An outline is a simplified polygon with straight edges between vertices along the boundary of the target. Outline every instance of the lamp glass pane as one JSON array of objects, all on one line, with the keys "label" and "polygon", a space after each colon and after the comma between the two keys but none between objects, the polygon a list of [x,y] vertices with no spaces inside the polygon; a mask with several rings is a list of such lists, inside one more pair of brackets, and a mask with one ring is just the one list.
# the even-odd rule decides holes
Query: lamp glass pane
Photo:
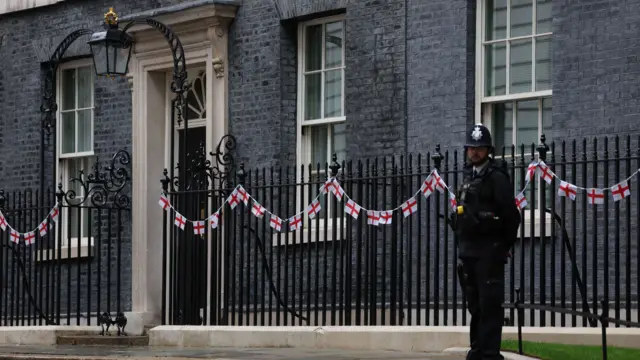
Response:
[{"label": "lamp glass pane", "polygon": [[116,50],[118,54],[116,59],[115,68],[115,72],[123,75],[127,73],[128,68],[128,64],[130,57],[130,52],[132,48],[130,45],[129,47],[116,49]]},{"label": "lamp glass pane", "polygon": [[107,73],[107,61],[106,42],[99,42],[101,43],[92,44],[91,49],[93,56],[96,73],[99,75],[103,75]]}]

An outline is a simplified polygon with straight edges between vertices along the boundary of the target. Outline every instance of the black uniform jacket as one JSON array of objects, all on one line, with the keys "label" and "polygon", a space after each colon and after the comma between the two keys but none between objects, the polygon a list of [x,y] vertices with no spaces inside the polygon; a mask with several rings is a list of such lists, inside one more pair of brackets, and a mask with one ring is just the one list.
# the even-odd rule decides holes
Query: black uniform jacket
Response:
[{"label": "black uniform jacket", "polygon": [[[502,162],[490,158],[489,162],[474,180],[472,166],[465,167],[463,185],[468,183],[475,182],[476,186],[474,194],[470,194],[470,206],[465,206],[465,216],[470,216],[474,220],[466,221],[466,225],[473,225],[464,227],[465,221],[462,217],[456,221],[459,244],[459,257],[487,257],[505,258],[517,238],[517,233],[521,222],[520,213],[516,205],[513,188],[506,167],[501,166]],[[478,213],[493,214],[500,220],[482,218]]]}]

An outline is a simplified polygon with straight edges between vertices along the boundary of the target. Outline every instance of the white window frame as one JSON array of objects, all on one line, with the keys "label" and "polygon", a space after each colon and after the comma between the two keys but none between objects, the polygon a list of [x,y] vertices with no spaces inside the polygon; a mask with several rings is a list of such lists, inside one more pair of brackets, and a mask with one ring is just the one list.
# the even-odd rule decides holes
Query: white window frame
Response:
[{"label": "white window frame", "polygon": [[[56,77],[56,100],[58,107],[56,114],[56,173],[67,192],[72,179],[80,174],[69,174],[69,160],[83,158],[90,158],[94,156],[95,122],[95,75],[92,59],[80,59],[63,63],[58,66]],[[91,150],[62,155],[62,110],[61,102],[62,86],[61,75],[64,70],[75,69],[89,66],[92,79],[91,83],[92,102],[91,107],[79,109],[82,110],[91,110]],[[89,237],[82,233],[80,238],[68,236],[68,225],[69,213],[68,208],[64,207],[61,211],[61,221],[53,225],[51,230],[54,234],[55,249],[41,250],[37,257],[37,261],[56,260],[58,255],[57,251],[59,245],[62,249],[60,259],[73,259],[93,256],[94,236]],[[84,177],[89,176],[93,168],[84,169]],[[91,210],[84,210],[83,217],[89,215],[84,213]],[[89,163],[95,163],[95,159],[90,159]],[[81,198],[85,194],[75,194]],[[75,94],[77,104],[77,88]],[[59,233],[56,227],[61,227]],[[72,254],[69,257],[69,248]],[[76,136],[78,127],[76,125]],[[83,231],[83,225],[80,230]]]},{"label": "white window frame", "polygon": [[[498,133],[494,128],[492,120],[492,104],[502,102],[511,102],[516,103],[523,100],[538,100],[539,109],[542,108],[542,98],[552,98],[552,89],[546,90],[525,92],[509,94],[510,82],[509,74],[510,60],[510,46],[506,51],[506,95],[485,96],[485,73],[486,69],[485,56],[485,45],[505,40],[485,41],[486,36],[484,23],[487,4],[487,0],[478,0],[476,10],[476,60],[475,123],[482,123],[493,131],[494,144]],[[524,209],[524,218],[522,223],[525,239],[530,237],[530,227],[534,225],[534,237],[540,237],[540,229],[539,208],[534,209],[536,216],[532,220],[530,206]],[[532,21],[532,35],[510,38],[510,11],[511,1],[507,0],[507,17],[506,28],[508,41],[538,37],[553,36],[552,32],[536,34],[537,21]],[[541,195],[540,186],[547,186],[547,190],[554,194],[554,190],[536,176],[536,204],[541,204]],[[546,236],[551,235],[552,218],[550,214],[545,213],[544,223]],[[535,88],[536,75],[535,70],[536,66],[535,59],[536,46],[532,42],[532,81]],[[517,137],[517,128],[516,123],[517,109],[515,105],[512,112],[513,136],[513,143]],[[541,109],[538,113],[538,140],[542,134],[543,129]],[[533,0],[532,19],[536,19],[536,9],[537,1]],[[517,194],[522,189],[514,189]],[[518,154],[519,145],[514,153]],[[525,148],[525,156],[528,152],[528,148]],[[506,155],[502,158],[510,158],[510,155]],[[539,156],[536,151],[535,158]]]},{"label": "white window frame", "polygon": [[[345,80],[346,64],[345,60],[346,24],[344,13],[303,22],[298,25],[298,47],[297,96],[297,120],[296,179],[304,178],[309,181],[308,177],[309,171],[308,167],[311,162],[311,132],[303,133],[303,128],[321,125],[342,124],[346,122],[345,96]],[[342,116],[312,120],[304,120],[305,114],[305,74],[319,72],[325,73],[326,71],[342,69],[342,87],[341,91],[342,111]],[[324,43],[322,49],[322,69],[304,73],[306,44],[305,29],[311,26],[328,23],[337,21],[343,21],[343,40],[342,63],[340,67],[325,69]],[[331,241],[341,239],[341,230],[342,218],[336,218],[338,229],[337,239],[333,238],[332,231],[334,224],[333,220],[326,224],[328,231],[327,239],[324,235],[325,219],[309,219],[306,213],[306,207],[314,199],[308,199],[308,187],[297,186],[297,198],[303,197],[304,201],[303,227],[297,233],[295,243],[308,243],[309,230],[311,234],[311,242],[316,242],[316,232],[319,232],[320,241]],[[329,193],[324,210],[328,219],[332,218],[331,211],[333,202],[337,201],[333,195]],[[330,129],[328,135],[327,158],[330,165],[331,162],[332,134]],[[322,90],[321,98],[323,102],[321,108],[321,116],[324,116],[324,75],[321,82]],[[278,245],[278,236],[274,234],[273,245]],[[338,210],[343,205],[344,200],[337,203]],[[340,164],[346,159],[337,159]],[[303,165],[305,170],[303,175],[301,171]],[[316,171],[312,168],[312,173],[316,176]],[[290,235],[290,244],[294,241]],[[310,231],[308,225],[313,223]],[[344,171],[341,167],[340,172]]]}]

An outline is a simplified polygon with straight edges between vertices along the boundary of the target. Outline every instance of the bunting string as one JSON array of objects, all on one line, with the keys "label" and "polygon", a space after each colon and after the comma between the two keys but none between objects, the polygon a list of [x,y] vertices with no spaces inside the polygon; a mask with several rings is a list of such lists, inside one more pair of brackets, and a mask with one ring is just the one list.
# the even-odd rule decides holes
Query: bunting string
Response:
[{"label": "bunting string", "polygon": [[[242,203],[247,207],[251,203],[251,213],[258,218],[268,216],[270,226],[278,232],[282,231],[284,225],[288,224],[289,231],[294,231],[302,227],[302,216],[306,213],[309,219],[313,219],[321,211],[320,196],[331,193],[340,202],[344,200],[344,212],[357,220],[362,212],[366,213],[367,223],[374,226],[391,224],[394,212],[401,211],[405,219],[416,213],[418,208],[417,201],[420,194],[427,198],[431,196],[436,191],[448,197],[448,212],[455,212],[457,208],[457,200],[455,194],[444,181],[435,168],[426,178],[419,189],[405,201],[392,209],[382,210],[369,209],[360,205],[345,192],[338,180],[334,177],[330,178],[319,188],[318,195],[312,199],[305,209],[287,217],[283,218],[264,207],[241,185],[237,186],[218,209],[206,219],[196,220],[188,220],[173,207],[165,193],[161,194],[159,204],[166,211],[172,210],[175,212],[174,223],[183,231],[187,222],[193,224],[194,235],[204,235],[205,223],[209,222],[211,228],[216,229],[220,222],[220,214],[226,204],[233,210]],[[548,167],[544,161],[533,161],[528,165],[523,188],[515,197],[516,206],[522,211],[528,204],[525,193],[535,176],[551,186],[554,178],[560,181],[557,193],[559,197],[567,197],[575,201],[578,191],[586,191],[589,203],[593,205],[604,203],[605,192],[611,192],[614,202],[624,199],[631,195],[628,182],[640,172],[640,168],[627,178],[611,187],[601,188],[587,188],[576,186],[561,179]]]}]

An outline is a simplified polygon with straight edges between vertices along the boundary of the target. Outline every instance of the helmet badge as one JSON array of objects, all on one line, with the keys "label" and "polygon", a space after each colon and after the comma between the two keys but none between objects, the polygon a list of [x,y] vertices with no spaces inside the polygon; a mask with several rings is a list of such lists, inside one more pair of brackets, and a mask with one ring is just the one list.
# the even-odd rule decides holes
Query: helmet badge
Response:
[{"label": "helmet badge", "polygon": [[476,126],[471,134],[472,138],[476,141],[479,141],[482,137],[483,135],[481,130],[480,127]]}]

